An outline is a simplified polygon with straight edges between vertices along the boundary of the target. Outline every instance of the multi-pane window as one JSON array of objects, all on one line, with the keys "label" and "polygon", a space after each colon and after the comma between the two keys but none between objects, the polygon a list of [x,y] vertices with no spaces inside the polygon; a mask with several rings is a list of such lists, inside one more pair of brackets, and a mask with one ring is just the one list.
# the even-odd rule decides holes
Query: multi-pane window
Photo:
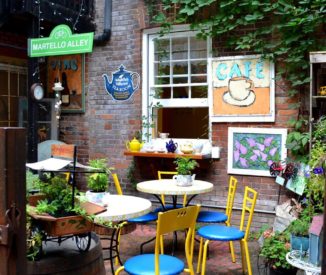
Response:
[{"label": "multi-pane window", "polygon": [[148,80],[147,90],[146,104],[142,105],[147,109],[143,113],[146,118],[154,121],[155,130],[151,132],[169,132],[171,138],[208,138],[209,122],[208,97],[208,82],[207,65],[209,54],[209,41],[197,39],[195,32],[177,32],[163,37],[156,35],[148,35],[148,55],[146,56]]},{"label": "multi-pane window", "polygon": [[27,96],[27,68],[23,67],[5,64],[0,64],[0,127],[17,127],[18,125],[19,101],[19,97]]}]

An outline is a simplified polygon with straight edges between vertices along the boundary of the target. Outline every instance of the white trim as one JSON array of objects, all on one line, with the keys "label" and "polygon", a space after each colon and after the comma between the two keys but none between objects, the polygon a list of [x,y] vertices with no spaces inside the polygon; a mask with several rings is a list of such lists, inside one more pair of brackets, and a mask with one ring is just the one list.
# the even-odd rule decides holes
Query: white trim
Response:
[{"label": "white trim", "polygon": [[233,127],[228,127],[228,162],[227,173],[232,174],[248,175],[261,176],[271,176],[269,169],[265,170],[243,169],[233,168],[233,158],[234,160],[233,151],[233,145],[234,141],[233,138],[235,133],[261,134],[280,135],[282,136],[281,143],[281,161],[285,160],[287,156],[286,141],[287,133],[287,129],[283,128],[255,128]]}]

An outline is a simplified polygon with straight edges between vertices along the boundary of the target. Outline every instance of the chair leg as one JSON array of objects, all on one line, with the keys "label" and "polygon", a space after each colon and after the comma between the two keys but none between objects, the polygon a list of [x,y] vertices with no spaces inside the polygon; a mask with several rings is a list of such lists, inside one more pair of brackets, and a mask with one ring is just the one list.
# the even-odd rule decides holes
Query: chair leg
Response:
[{"label": "chair leg", "polygon": [[203,247],[203,238],[200,238],[200,239],[199,243],[200,241],[199,247],[198,260],[196,273],[199,273],[200,271],[201,263],[202,259]]},{"label": "chair leg", "polygon": [[240,242],[243,242],[243,246],[245,251],[246,261],[248,273],[248,275],[252,275],[252,271],[251,267],[250,258],[249,250],[247,241],[243,240]]},{"label": "chair leg", "polygon": [[119,267],[117,270],[116,270],[114,274],[117,275],[122,271],[124,270],[124,266]]},{"label": "chair leg", "polygon": [[[120,248],[119,248],[121,236],[121,229],[118,234],[117,243],[117,250],[118,252]],[[120,265],[118,257],[116,257],[115,260],[115,265],[119,266]]]},{"label": "chair leg", "polygon": [[231,242],[230,240],[229,245],[231,256],[232,262],[235,263],[236,261],[235,257],[234,246],[232,240]]},{"label": "chair leg", "polygon": [[208,248],[209,240],[206,240],[204,245],[203,256],[202,268],[201,275],[205,275],[206,270],[206,266],[207,252]]},{"label": "chair leg", "polygon": [[164,254],[164,242],[163,235],[161,235],[160,238],[160,246],[161,254]]},{"label": "chair leg", "polygon": [[241,257],[242,263],[242,267],[243,273],[244,275],[246,270],[245,259],[245,252],[244,245],[242,241],[240,241]]}]

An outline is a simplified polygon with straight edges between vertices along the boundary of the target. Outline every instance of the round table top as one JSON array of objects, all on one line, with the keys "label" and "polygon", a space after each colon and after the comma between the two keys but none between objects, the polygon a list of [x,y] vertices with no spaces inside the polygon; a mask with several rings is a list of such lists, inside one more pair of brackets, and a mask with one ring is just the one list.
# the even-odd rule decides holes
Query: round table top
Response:
[{"label": "round table top", "polygon": [[120,195],[110,195],[105,198],[108,200],[103,202],[107,205],[107,209],[105,212],[98,214],[95,218],[95,222],[98,220],[115,222],[122,221],[144,215],[150,212],[152,204],[148,199],[146,199],[134,196]]},{"label": "round table top", "polygon": [[192,195],[204,193],[212,191],[214,187],[212,183],[206,181],[196,180],[193,181],[193,185],[189,186],[180,186],[176,185],[176,180],[172,179],[162,179],[160,180],[153,180],[141,182],[137,184],[137,190],[146,193],[161,195],[161,194],[166,195]]},{"label": "round table top", "polygon": [[321,274],[321,268],[320,266],[316,266],[311,263],[309,263],[308,258],[309,257],[300,257],[300,251],[295,250],[288,252],[286,255],[286,259],[289,264],[302,270],[303,270],[308,274],[314,275]]}]

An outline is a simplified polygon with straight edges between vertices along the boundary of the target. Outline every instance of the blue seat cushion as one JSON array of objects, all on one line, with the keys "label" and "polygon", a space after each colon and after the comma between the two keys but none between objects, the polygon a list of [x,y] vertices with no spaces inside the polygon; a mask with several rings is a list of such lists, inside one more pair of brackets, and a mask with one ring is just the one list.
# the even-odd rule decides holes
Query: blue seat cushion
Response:
[{"label": "blue seat cushion", "polygon": [[221,212],[215,211],[200,211],[199,213],[196,221],[200,223],[216,223],[225,222],[227,219],[227,215]]},{"label": "blue seat cushion", "polygon": [[133,223],[145,223],[149,222],[156,221],[158,217],[158,214],[154,212],[150,212],[150,213],[134,218],[127,220],[128,222]]},{"label": "blue seat cushion", "polygon": [[201,227],[197,232],[198,235],[206,239],[213,240],[224,241],[228,241],[239,240],[243,238],[245,234],[245,233],[237,228],[233,227],[230,227],[222,225],[208,225]]},{"label": "blue seat cushion", "polygon": [[[125,263],[124,266],[126,272],[133,275],[151,275],[155,274],[155,254],[142,254],[128,259]],[[183,261],[175,257],[169,255],[165,255],[159,254],[160,271],[160,275],[170,275],[179,274],[183,271],[185,266]]]},{"label": "blue seat cushion", "polygon": [[[161,212],[162,212],[174,209],[176,209],[172,206],[174,205],[165,205],[166,210],[165,211],[161,205],[161,207],[157,207],[153,212],[158,212],[156,213]],[[184,206],[181,204],[177,204],[176,208],[181,208]]]}]

